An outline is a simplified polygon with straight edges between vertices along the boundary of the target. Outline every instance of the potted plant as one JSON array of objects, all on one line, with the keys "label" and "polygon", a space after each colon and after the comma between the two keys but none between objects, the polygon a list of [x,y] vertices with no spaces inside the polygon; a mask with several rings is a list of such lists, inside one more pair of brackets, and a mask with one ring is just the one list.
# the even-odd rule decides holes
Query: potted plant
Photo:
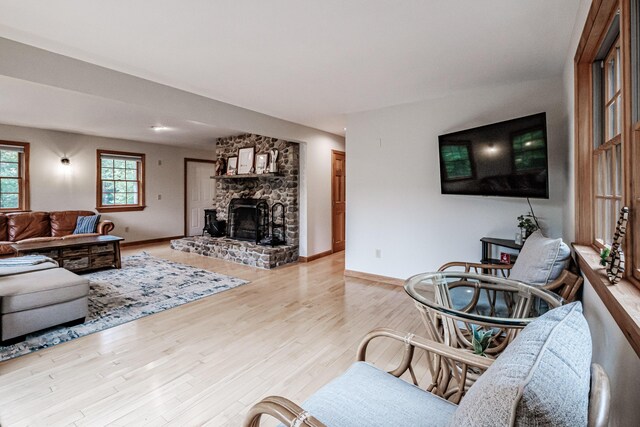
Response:
[{"label": "potted plant", "polygon": [[518,222],[518,226],[521,231],[522,240],[523,242],[534,232],[540,228],[537,219],[531,212],[524,215],[521,215],[517,217]]}]

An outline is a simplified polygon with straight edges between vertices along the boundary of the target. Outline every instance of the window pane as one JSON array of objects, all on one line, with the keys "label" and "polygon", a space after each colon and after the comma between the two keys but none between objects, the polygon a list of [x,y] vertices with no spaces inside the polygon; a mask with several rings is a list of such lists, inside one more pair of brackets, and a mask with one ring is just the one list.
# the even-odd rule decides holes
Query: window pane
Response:
[{"label": "window pane", "polygon": [[19,183],[18,179],[8,179],[4,178],[1,180],[0,187],[0,191],[3,193],[18,193],[19,191]]},{"label": "window pane", "polygon": [[609,100],[613,97],[616,90],[616,77],[615,72],[616,68],[613,60],[610,60],[607,64],[607,85],[608,89],[607,94],[607,100]]},{"label": "window pane", "polygon": [[114,178],[113,169],[109,168],[103,168],[102,171],[102,179],[112,179]]},{"label": "window pane", "polygon": [[602,179],[604,183],[604,191],[605,195],[613,195],[612,175],[613,177],[612,168],[612,157],[611,150],[606,150],[604,153],[604,168],[602,174]]},{"label": "window pane", "polygon": [[616,135],[621,133],[621,107],[622,103],[621,99],[621,95],[618,95],[615,102],[616,106],[615,119],[615,129]]},{"label": "window pane", "polygon": [[603,225],[604,218],[603,217],[604,203],[604,199],[596,199],[596,205],[594,222],[595,234],[596,240],[597,240],[604,244]]},{"label": "window pane", "polygon": [[0,176],[7,177],[18,177],[18,164],[16,163],[10,163],[0,162]]},{"label": "window pane", "polygon": [[0,150],[0,160],[4,162],[12,162],[17,163],[19,160],[19,153],[15,151],[12,151]]},{"label": "window pane", "polygon": [[102,201],[103,205],[113,205],[114,203],[114,193],[103,193],[102,197]]},{"label": "window pane", "polygon": [[115,193],[115,203],[119,205],[121,205],[126,204],[126,193]]},{"label": "window pane", "polygon": [[127,196],[127,204],[138,204],[137,198],[137,194],[135,193],[128,193]]},{"label": "window pane", "polygon": [[101,159],[101,166],[104,168],[113,168],[113,160],[111,159],[103,159],[105,158]]},{"label": "window pane", "polygon": [[609,140],[618,134],[617,125],[618,120],[617,115],[618,115],[617,108],[617,104],[615,101],[607,107],[607,126],[606,139]]},{"label": "window pane", "polygon": [[136,161],[132,161],[128,160],[130,161],[126,161],[126,168],[129,169],[137,169],[137,163]]},{"label": "window pane", "polygon": [[137,188],[138,186],[136,182],[127,182],[126,189],[127,192],[130,193],[137,193]]},{"label": "window pane", "polygon": [[114,160],[114,168],[125,168],[126,164],[126,161],[124,160]]},{"label": "window pane", "polygon": [[621,196],[623,192],[622,183],[622,162],[621,143],[615,146],[616,171],[615,169],[616,192],[616,196],[617,195]]},{"label": "window pane", "polygon": [[615,226],[615,221],[612,221],[613,200],[605,200],[604,213],[604,221],[603,223],[605,228],[604,231],[604,241],[606,245],[611,245],[612,241],[613,229]]},{"label": "window pane", "polygon": [[103,181],[103,191],[106,192],[114,192],[115,190],[115,185],[113,181]]},{"label": "window pane", "polygon": [[4,209],[17,208],[19,207],[18,201],[19,199],[17,194],[1,194],[0,197],[0,207]]},{"label": "window pane", "polygon": [[620,59],[620,49],[618,46],[616,49],[615,63],[616,65],[615,73],[616,77],[616,90],[618,90],[621,88],[620,77],[621,79],[620,64],[621,64]]},{"label": "window pane", "polygon": [[127,180],[137,180],[137,172],[136,170],[128,169],[126,171],[126,176],[125,176]]},{"label": "window pane", "polygon": [[113,169],[113,178],[116,180],[123,180],[126,178],[124,169]]},{"label": "window pane", "polygon": [[127,191],[127,183],[123,181],[119,181],[115,182],[115,191],[118,193],[123,193]]}]

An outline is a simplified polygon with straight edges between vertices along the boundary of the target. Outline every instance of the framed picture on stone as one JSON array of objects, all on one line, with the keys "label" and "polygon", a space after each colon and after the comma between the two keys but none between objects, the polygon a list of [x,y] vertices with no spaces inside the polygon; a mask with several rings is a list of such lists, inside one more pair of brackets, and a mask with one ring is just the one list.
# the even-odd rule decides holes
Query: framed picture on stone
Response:
[{"label": "framed picture on stone", "polygon": [[267,168],[269,160],[269,153],[261,153],[256,155],[256,163],[255,170],[256,174],[263,174],[267,172]]},{"label": "framed picture on stone", "polygon": [[247,147],[239,149],[238,154],[238,167],[237,174],[251,174],[254,170],[254,165],[255,147]]},{"label": "framed picture on stone", "polygon": [[238,157],[236,156],[232,156],[227,159],[227,164],[226,175],[234,175],[237,173],[238,161]]}]

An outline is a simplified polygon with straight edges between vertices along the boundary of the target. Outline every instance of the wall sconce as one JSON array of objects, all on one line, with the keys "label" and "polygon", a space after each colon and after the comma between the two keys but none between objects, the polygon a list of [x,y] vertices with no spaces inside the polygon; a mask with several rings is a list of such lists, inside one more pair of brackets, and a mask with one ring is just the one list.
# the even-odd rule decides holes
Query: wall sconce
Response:
[{"label": "wall sconce", "polygon": [[61,164],[65,166],[70,166],[70,161],[67,157],[63,157],[61,160]]}]

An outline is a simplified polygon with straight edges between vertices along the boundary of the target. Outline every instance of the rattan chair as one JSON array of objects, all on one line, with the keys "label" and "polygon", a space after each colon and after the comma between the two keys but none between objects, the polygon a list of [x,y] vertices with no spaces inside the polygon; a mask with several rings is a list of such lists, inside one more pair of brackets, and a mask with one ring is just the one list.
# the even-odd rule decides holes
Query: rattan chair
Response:
[{"label": "rattan chair", "polygon": [[[450,347],[415,335],[384,328],[379,328],[369,333],[360,344],[357,354],[357,361],[365,361],[367,347],[372,340],[379,337],[389,338],[404,343],[404,351],[402,360],[399,367],[387,373],[397,378],[408,371],[411,375],[414,384],[418,385],[413,371],[412,364],[415,349],[421,349],[434,356],[442,358],[451,366],[453,372],[459,372],[458,381],[464,383],[466,373],[470,370],[477,372],[484,372],[493,364],[494,360],[479,356],[467,351]],[[276,418],[286,426],[299,427],[328,427],[297,404],[283,397],[271,396],[265,398],[250,408],[244,422],[244,427],[259,427],[263,414]],[[588,406],[588,427],[603,427],[608,424],[610,397],[610,391],[608,377],[602,368],[596,364],[592,364],[591,371],[591,385]],[[355,401],[343,401],[344,406],[355,405],[357,409],[359,396],[353,396]],[[434,393],[440,388],[433,382],[426,388]],[[364,424],[353,423],[354,427]],[[391,423],[387,425],[398,425]]]}]

